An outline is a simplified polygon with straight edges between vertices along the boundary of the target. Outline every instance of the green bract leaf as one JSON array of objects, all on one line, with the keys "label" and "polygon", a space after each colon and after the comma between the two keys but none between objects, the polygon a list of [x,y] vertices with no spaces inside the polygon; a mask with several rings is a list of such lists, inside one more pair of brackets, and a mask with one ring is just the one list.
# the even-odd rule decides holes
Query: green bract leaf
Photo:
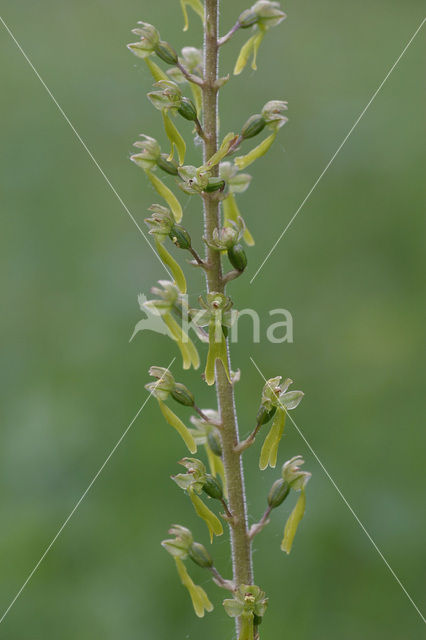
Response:
[{"label": "green bract leaf", "polygon": [[161,400],[157,398],[160,409],[167,422],[177,431],[184,441],[186,445],[191,453],[195,453],[197,451],[197,447],[195,442],[190,431],[172,410]]},{"label": "green bract leaf", "polygon": [[166,201],[170,208],[177,223],[181,221],[183,213],[182,208],[179,202],[176,197],[172,192],[153,172],[148,169],[144,169],[151,183],[154,187],[159,195]]},{"label": "green bract leaf", "polygon": [[187,31],[189,27],[189,23],[187,10],[187,6],[193,9],[199,16],[204,25],[204,8],[201,0],[180,0],[181,5],[184,17],[184,26],[183,31]]},{"label": "green bract leaf", "polygon": [[287,521],[285,526],[283,539],[281,545],[281,549],[288,554],[290,553],[295,535],[299,524],[303,517],[305,511],[306,499],[305,492],[302,488],[302,490],[296,504]]},{"label": "green bract leaf", "polygon": [[199,517],[204,520],[206,524],[209,531],[210,537],[210,541],[213,542],[213,535],[219,536],[223,534],[223,529],[222,525],[220,521],[217,517],[203,502],[199,496],[195,494],[193,490],[189,488],[188,492],[193,505],[196,512]]},{"label": "green bract leaf", "polygon": [[182,583],[187,589],[191,598],[195,613],[200,618],[204,617],[205,611],[210,612],[213,610],[213,606],[201,586],[195,585],[190,577],[184,564],[181,559],[178,557],[175,558],[177,570]]},{"label": "green bract leaf", "polygon": [[263,470],[269,465],[270,467],[275,468],[277,460],[278,448],[284,429],[286,412],[281,408],[277,408],[272,425],[262,447],[260,456],[259,465],[260,469]]}]

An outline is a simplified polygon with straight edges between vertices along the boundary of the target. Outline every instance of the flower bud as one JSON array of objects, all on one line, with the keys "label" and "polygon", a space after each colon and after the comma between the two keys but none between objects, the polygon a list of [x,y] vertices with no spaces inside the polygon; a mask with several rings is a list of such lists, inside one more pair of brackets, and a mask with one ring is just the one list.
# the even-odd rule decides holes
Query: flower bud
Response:
[{"label": "flower bud", "polygon": [[141,150],[140,152],[131,156],[130,160],[145,170],[148,170],[152,168],[156,165],[157,161],[161,154],[160,146],[156,139],[145,135],[141,134],[143,140],[134,142],[134,146]]},{"label": "flower bud", "polygon": [[246,10],[239,16],[238,23],[240,27],[244,29],[257,24],[267,28],[278,25],[287,16],[280,10],[279,2],[275,2],[268,0],[258,0],[251,8]]},{"label": "flower bud", "polygon": [[172,161],[168,160],[168,154],[161,154],[156,161],[157,166],[164,171],[171,175],[178,175],[177,163],[173,159]]},{"label": "flower bud", "polygon": [[[151,366],[149,370],[149,375],[157,379],[157,382],[153,383],[148,383],[150,384],[145,386],[148,387],[153,388],[159,392],[170,393],[173,388],[175,384],[175,380],[173,376],[168,369],[161,367],[155,366]],[[159,396],[157,392],[156,397]]]},{"label": "flower bud", "polygon": [[221,486],[217,480],[211,475],[207,474],[205,483],[202,488],[205,493],[212,498],[219,500],[221,500],[223,496],[223,491]]},{"label": "flower bud", "polygon": [[260,114],[253,114],[247,121],[242,128],[241,135],[244,139],[248,139],[253,137],[259,134],[264,128],[266,124],[264,117]]},{"label": "flower bud", "polygon": [[164,41],[159,41],[157,45],[155,46],[154,50],[158,57],[168,64],[173,65],[177,64],[178,60],[178,57],[176,52],[170,44]]},{"label": "flower bud", "polygon": [[191,240],[190,236],[186,230],[182,226],[178,225],[174,225],[171,230],[169,236],[175,245],[179,248],[187,250],[191,248]]},{"label": "flower bud", "polygon": [[153,46],[153,47],[157,45],[160,40],[160,35],[157,29],[151,24],[140,21],[138,23],[140,26],[132,30],[132,33],[141,37],[141,39]]},{"label": "flower bud", "polygon": [[261,405],[258,411],[257,416],[257,424],[262,425],[266,424],[267,423],[271,420],[274,415],[276,411],[276,407],[272,407],[271,409],[266,409],[268,408],[263,405]]},{"label": "flower bud", "polygon": [[268,504],[271,508],[275,508],[279,507],[288,495],[290,491],[290,486],[285,480],[281,479],[276,480],[272,486],[268,496]]},{"label": "flower bud", "polygon": [[159,44],[160,36],[158,30],[153,25],[143,22],[139,22],[140,27],[132,30],[132,33],[141,37],[140,42],[127,44],[127,48],[138,57],[142,58],[146,58],[154,53],[155,47]]},{"label": "flower bud", "polygon": [[190,121],[195,121],[197,118],[197,112],[195,106],[191,100],[185,97],[182,97],[181,103],[177,110],[180,115],[186,119]]},{"label": "flower bud", "polygon": [[220,178],[212,177],[213,178],[209,178],[208,183],[204,189],[204,191],[208,193],[218,191],[223,191],[225,187],[225,183],[226,184],[224,180]]},{"label": "flower bud", "polygon": [[168,208],[154,203],[149,209],[154,214],[150,217],[145,219],[145,223],[150,227],[149,233],[153,235],[162,242],[170,232],[174,222],[173,216]]},{"label": "flower bud", "polygon": [[208,444],[209,445],[211,450],[216,456],[221,457],[222,455],[222,450],[220,440],[217,433],[217,432],[218,431],[213,429],[208,432],[207,436],[207,440]]},{"label": "flower bud", "polygon": [[203,568],[209,568],[213,566],[213,560],[212,558],[204,546],[200,543],[194,542],[191,546],[188,551],[188,556],[194,563]]},{"label": "flower bud", "polygon": [[171,555],[175,557],[186,558],[193,543],[193,539],[191,531],[185,527],[178,525],[173,525],[168,533],[175,536],[175,538],[162,541],[161,544]]},{"label": "flower bud", "polygon": [[274,125],[280,127],[284,125],[288,121],[287,117],[283,115],[288,108],[288,104],[286,101],[272,100],[265,104],[262,110],[262,115],[267,125]]},{"label": "flower bud", "polygon": [[180,89],[177,84],[169,80],[161,80],[153,84],[160,89],[157,91],[152,91],[147,94],[148,98],[155,108],[162,111],[166,109],[178,109],[182,100],[182,94]]},{"label": "flower bud", "polygon": [[243,247],[241,244],[237,244],[230,248],[229,247],[227,254],[231,264],[238,271],[243,272],[247,265],[247,257]]},{"label": "flower bud", "polygon": [[170,393],[174,400],[181,404],[185,406],[194,406],[194,397],[192,393],[188,390],[186,386],[181,383],[176,383]]},{"label": "flower bud", "polygon": [[302,456],[298,455],[285,462],[282,468],[282,477],[285,482],[288,483],[291,488],[296,491],[300,491],[305,488],[306,485],[310,479],[312,474],[306,471],[302,471],[300,468],[304,463]]}]

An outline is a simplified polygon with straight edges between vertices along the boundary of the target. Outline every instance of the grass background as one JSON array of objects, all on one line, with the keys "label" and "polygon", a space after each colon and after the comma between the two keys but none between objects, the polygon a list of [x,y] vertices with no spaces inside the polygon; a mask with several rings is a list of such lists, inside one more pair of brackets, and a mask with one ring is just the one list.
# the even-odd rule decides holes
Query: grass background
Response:
[{"label": "grass background", "polygon": [[[419,35],[252,286],[248,281],[421,21],[420,1],[318,2],[303,0],[284,5],[289,19],[267,36],[260,52],[258,73],[247,71],[224,88],[221,100],[221,131],[235,130],[270,98],[289,100],[289,121],[269,156],[252,167],[253,185],[239,200],[257,243],[249,252],[248,274],[230,287],[237,307],[254,307],[267,322],[269,308],[286,307],[294,317],[294,344],[251,344],[249,320],[241,321],[241,341],[233,349],[233,364],[243,370],[237,393],[242,434],[251,428],[263,382],[249,360],[251,354],[267,377],[288,374],[307,395],[293,417],[419,607],[424,604],[424,398],[424,289],[425,247],[423,145],[425,97],[422,86],[424,34]],[[0,261],[1,315],[0,546],[1,550],[0,605],[5,609],[144,400],[149,364],[167,365],[177,351],[165,337],[142,333],[130,346],[127,340],[140,316],[136,297],[165,274],[2,25],[0,29],[1,207]],[[219,605],[224,593],[208,587],[217,610],[202,621],[196,620],[170,560],[159,545],[171,522],[188,523],[205,543],[204,527],[195,522],[190,505],[169,480],[183,451],[180,442],[163,423],[155,405],[150,402],[0,628],[1,639],[57,639],[232,639],[232,626]],[[200,44],[201,32],[195,16],[185,36],[178,2],[23,0],[19,3],[1,0],[1,14],[140,224],[155,197],[140,171],[128,162],[132,143],[142,131],[164,140],[159,116],[144,97],[151,83],[143,64],[124,48],[138,19],[154,23],[175,47]],[[255,543],[256,581],[269,593],[271,603],[261,637],[300,640],[404,640],[423,637],[422,621],[290,422],[280,452],[281,461],[301,452],[313,477],[308,489],[308,509],[290,558],[278,551],[288,504]],[[262,514],[265,494],[277,473],[257,471],[257,446],[245,459],[251,522]],[[213,397],[195,372],[180,376],[178,361],[173,372],[195,390],[201,406],[212,406]],[[230,71],[243,38],[240,33],[223,51],[222,72]],[[199,235],[202,218],[195,198],[187,203],[186,225]],[[223,3],[222,32],[229,28],[246,3]],[[229,575],[227,535],[213,550],[219,568]],[[190,275],[192,300],[205,289],[197,271]],[[194,575],[204,585],[206,576],[195,568]]]}]

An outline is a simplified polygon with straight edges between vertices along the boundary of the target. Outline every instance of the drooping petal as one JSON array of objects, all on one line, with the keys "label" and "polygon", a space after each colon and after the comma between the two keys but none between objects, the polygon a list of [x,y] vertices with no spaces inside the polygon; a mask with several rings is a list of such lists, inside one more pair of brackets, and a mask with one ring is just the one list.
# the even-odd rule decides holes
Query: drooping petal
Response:
[{"label": "drooping petal", "polygon": [[283,434],[285,422],[286,412],[281,408],[277,408],[272,425],[268,434],[266,437],[261,450],[259,465],[260,469],[264,470],[268,465],[274,469],[277,461],[278,447]]},{"label": "drooping petal", "polygon": [[252,53],[254,44],[257,34],[251,36],[242,47],[240,51],[233,71],[234,75],[239,75],[243,70],[247,64]]},{"label": "drooping petal", "polygon": [[202,92],[201,87],[193,83],[190,83],[190,87],[192,92],[193,97],[196,108],[197,113],[197,117],[200,118],[202,109]]},{"label": "drooping petal", "polygon": [[[223,205],[224,217],[225,224],[228,221],[232,221],[238,224],[238,218],[242,217],[234,195],[231,191],[223,201]],[[248,246],[253,246],[255,243],[254,239],[246,225],[243,235],[244,240]]]},{"label": "drooping petal", "polygon": [[231,382],[231,379],[228,362],[228,357],[225,337],[221,326],[217,326],[214,320],[209,321],[209,347],[205,371],[205,380],[209,386],[213,385],[215,381],[215,363],[218,358],[222,363],[229,381]]},{"label": "drooping petal", "polygon": [[179,325],[170,313],[166,313],[161,317],[169,329],[172,336],[177,343],[181,352],[183,360],[183,369],[189,369],[192,363],[193,369],[198,369],[200,362],[199,356],[196,347],[188,336]]},{"label": "drooping petal", "polygon": [[252,48],[253,52],[253,56],[252,60],[251,67],[253,70],[257,70],[257,63],[256,65],[258,51],[265,34],[265,29],[260,26],[259,25],[259,30],[257,34],[255,35]]},{"label": "drooping petal", "polygon": [[288,554],[290,553],[295,535],[299,524],[303,517],[305,511],[306,501],[305,491],[302,489],[296,504],[287,521],[285,526],[283,539],[281,545],[281,549]]},{"label": "drooping petal", "polygon": [[222,524],[215,514],[206,506],[199,496],[190,489],[189,489],[188,493],[193,504],[195,510],[197,514],[200,518],[204,520],[208,528],[210,536],[210,541],[213,542],[213,535],[219,536],[223,534],[223,529]]},{"label": "drooping petal", "polygon": [[168,266],[181,293],[186,293],[187,289],[186,280],[183,272],[180,266],[160,241],[157,237],[155,243],[157,251],[163,263]]},{"label": "drooping petal", "polygon": [[240,634],[238,640],[253,640],[254,636],[254,626],[253,622],[254,618],[253,613],[249,612],[244,612],[241,617],[241,625]]},{"label": "drooping petal", "polygon": [[165,72],[150,58],[146,56],[145,61],[151,74],[153,78],[156,82],[163,80],[169,80],[169,78]]},{"label": "drooping petal", "polygon": [[183,165],[185,157],[186,147],[185,141],[170,118],[168,114],[166,109],[162,109],[162,113],[164,126],[166,134],[171,144],[171,151],[167,159],[170,161],[174,158],[174,146],[177,149],[179,158],[179,164]]},{"label": "drooping petal", "polygon": [[230,132],[224,138],[217,152],[213,154],[203,166],[198,169],[200,173],[208,170],[220,163],[220,162],[228,153],[232,145],[235,141],[236,137],[234,133]]},{"label": "drooping petal", "polygon": [[166,201],[170,208],[173,214],[175,220],[178,224],[182,218],[182,208],[179,202],[176,197],[172,192],[153,172],[148,169],[144,169],[146,174],[159,195]]},{"label": "drooping petal", "polygon": [[204,617],[204,612],[207,611],[209,612],[213,610],[213,606],[201,586],[195,585],[188,573],[183,561],[179,557],[175,557],[177,570],[182,583],[187,589],[191,598],[195,613],[200,618]]},{"label": "drooping petal", "polygon": [[180,0],[183,14],[184,16],[184,26],[183,31],[187,31],[189,27],[189,22],[187,10],[187,5],[193,9],[199,16],[204,24],[204,9],[201,0]]},{"label": "drooping petal", "polygon": [[161,399],[157,399],[160,409],[162,413],[169,425],[173,427],[177,431],[184,441],[189,450],[193,455],[197,450],[197,446],[193,437],[190,431],[180,419]]},{"label": "drooping petal", "polygon": [[256,160],[266,154],[272,145],[277,135],[278,129],[275,129],[273,133],[266,138],[258,145],[244,156],[240,156],[235,159],[235,165],[237,165],[240,170],[244,169],[254,162]]}]

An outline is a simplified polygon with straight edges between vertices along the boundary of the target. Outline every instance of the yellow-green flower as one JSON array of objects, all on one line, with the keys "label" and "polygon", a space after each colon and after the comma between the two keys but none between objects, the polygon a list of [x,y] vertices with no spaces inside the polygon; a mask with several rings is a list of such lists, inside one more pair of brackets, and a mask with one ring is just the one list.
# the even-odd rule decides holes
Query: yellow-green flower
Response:
[{"label": "yellow-green flower", "polygon": [[158,298],[142,302],[142,308],[148,310],[150,314],[157,315],[163,321],[167,328],[170,336],[177,344],[182,356],[184,369],[189,369],[192,365],[196,370],[200,364],[199,356],[195,345],[181,326],[175,319],[172,314],[174,312],[182,314],[185,304],[184,299],[175,283],[164,280],[159,280],[160,287],[153,287],[152,291]]},{"label": "yellow-green flower", "polygon": [[261,404],[258,414],[258,419],[259,425],[265,424],[273,417],[273,422],[261,450],[259,465],[260,469],[264,470],[269,464],[273,469],[276,465],[279,444],[282,438],[284,430],[286,412],[297,407],[304,395],[302,391],[287,391],[293,381],[288,378],[281,384],[281,375],[267,381],[263,389]]},{"label": "yellow-green flower", "polygon": [[213,535],[219,536],[223,534],[223,528],[221,522],[217,517],[205,504],[198,495],[202,492],[208,480],[205,465],[199,460],[195,458],[184,458],[179,462],[187,469],[187,473],[183,473],[171,476],[178,486],[187,492],[198,516],[203,519],[207,526],[209,531],[211,543],[213,539]]},{"label": "yellow-green flower", "polygon": [[224,599],[223,605],[227,614],[231,617],[240,618],[240,632],[238,640],[253,640],[254,636],[254,620],[258,625],[265,614],[268,602],[264,592],[257,585],[246,585],[242,584],[237,588],[232,599]]},{"label": "yellow-green flower", "polygon": [[154,235],[157,252],[163,262],[170,270],[181,293],[186,293],[187,287],[185,276],[180,266],[163,245],[167,237],[172,237],[172,233],[174,228],[174,220],[169,209],[157,204],[153,204],[149,210],[153,212],[151,216],[144,221],[151,227],[149,233]]},{"label": "yellow-green flower", "polygon": [[215,380],[215,366],[216,360],[220,360],[224,368],[229,381],[231,382],[225,333],[235,320],[236,312],[231,310],[232,302],[229,297],[221,293],[213,292],[207,294],[207,302],[200,296],[199,301],[203,308],[198,312],[194,310],[195,315],[193,321],[200,326],[208,326],[209,346],[205,371],[205,379],[208,385],[213,385]]},{"label": "yellow-green flower", "polygon": [[277,25],[285,19],[286,15],[280,8],[279,2],[274,2],[267,0],[258,0],[252,7],[246,10],[239,16],[238,23],[240,28],[246,28],[253,27],[254,33],[243,46],[240,51],[234,70],[234,74],[237,75],[241,73],[247,64],[252,55],[251,67],[255,70],[257,69],[256,61],[258,50],[265,34],[268,29]]}]

